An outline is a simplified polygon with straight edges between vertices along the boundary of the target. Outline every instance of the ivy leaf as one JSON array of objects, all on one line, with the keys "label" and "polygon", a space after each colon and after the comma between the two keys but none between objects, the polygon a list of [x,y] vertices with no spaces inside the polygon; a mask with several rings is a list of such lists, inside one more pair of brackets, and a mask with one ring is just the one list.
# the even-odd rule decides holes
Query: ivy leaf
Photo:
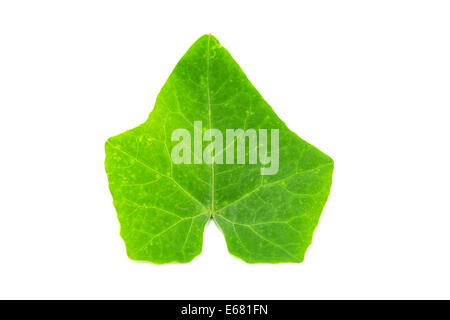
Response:
[{"label": "ivy leaf", "polygon": [[[127,253],[131,259],[156,263],[189,262],[201,253],[204,227],[212,219],[224,234],[229,252],[249,263],[302,262],[330,191],[333,168],[332,159],[291,132],[257,91],[225,48],[212,36],[205,35],[197,40],[178,63],[158,95],[155,106],[146,122],[139,126],[109,139],[105,145],[106,153],[105,166]],[[173,134],[178,128],[195,137],[195,122],[202,124],[201,134],[214,127],[225,135],[226,129],[278,130],[279,151],[270,151],[279,158],[277,169],[270,174],[262,174],[269,164],[261,158],[255,163],[228,164],[217,160],[232,150],[233,157],[235,143],[222,143],[221,149],[203,147],[203,154],[211,154],[211,162],[173,163],[171,154],[180,141],[173,141]],[[252,155],[250,139],[245,151],[246,160]],[[266,150],[271,150],[275,140],[271,137]],[[263,151],[260,141],[256,146],[259,152]],[[185,149],[183,153],[187,158],[193,158]],[[193,156],[199,156],[194,149]],[[196,147],[194,142],[189,147]]]}]

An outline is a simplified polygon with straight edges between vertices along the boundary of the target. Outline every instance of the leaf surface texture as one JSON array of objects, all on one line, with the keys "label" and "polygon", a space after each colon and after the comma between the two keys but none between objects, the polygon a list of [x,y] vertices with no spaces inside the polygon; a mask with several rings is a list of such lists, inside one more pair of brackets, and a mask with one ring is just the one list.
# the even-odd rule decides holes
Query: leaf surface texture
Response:
[{"label": "leaf surface texture", "polygon": [[[105,165],[110,189],[121,226],[121,235],[125,242],[128,256],[132,259],[156,263],[189,262],[201,253],[205,225],[212,218],[222,231],[231,254],[249,263],[302,262],[330,191],[333,169],[333,160],[288,129],[254,87],[226,49],[221,46],[215,37],[206,35],[196,41],[178,63],[158,95],[155,106],[146,122],[131,130],[110,138],[105,145],[106,153]],[[174,164],[171,160],[171,150],[178,142],[171,139],[172,131],[184,127],[194,138],[194,121],[202,121],[203,129],[215,128],[223,132],[224,140],[222,151],[224,158],[228,148],[233,147],[225,143],[225,129],[279,129],[279,171],[273,175],[261,175],[262,163],[251,164]]]}]

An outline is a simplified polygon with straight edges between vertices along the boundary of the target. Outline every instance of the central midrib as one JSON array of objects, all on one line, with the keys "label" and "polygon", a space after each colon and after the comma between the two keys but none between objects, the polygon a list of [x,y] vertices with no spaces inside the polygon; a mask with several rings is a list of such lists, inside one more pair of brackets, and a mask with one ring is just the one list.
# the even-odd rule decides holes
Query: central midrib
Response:
[{"label": "central midrib", "polygon": [[[208,38],[207,55],[207,59],[206,80],[207,91],[208,105],[209,127],[210,131],[212,128],[212,122],[211,101],[210,96],[209,79],[210,57],[210,42],[211,36],[210,34]],[[214,175],[215,175],[214,171],[215,153],[213,156],[212,154],[211,171],[211,218],[213,217],[215,208],[214,209],[215,193],[215,179]]]}]

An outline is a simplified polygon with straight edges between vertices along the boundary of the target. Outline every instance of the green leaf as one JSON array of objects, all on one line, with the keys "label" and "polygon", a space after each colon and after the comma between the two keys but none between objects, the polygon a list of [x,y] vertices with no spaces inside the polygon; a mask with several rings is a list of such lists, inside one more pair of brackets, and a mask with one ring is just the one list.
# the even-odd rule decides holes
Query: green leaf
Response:
[{"label": "green leaf", "polygon": [[[106,158],[105,165],[111,191],[121,226],[121,235],[125,242],[128,256],[132,259],[157,263],[188,262],[201,253],[204,227],[211,218],[224,233],[229,253],[250,263],[302,262],[330,191],[333,168],[332,159],[291,132],[263,99],[225,48],[212,36],[205,35],[196,41],[179,62],[158,95],[155,106],[146,122],[139,126],[109,139],[106,144]],[[279,167],[275,174],[262,174],[261,168],[269,166],[262,164],[261,157],[256,164],[248,161],[251,151],[249,142],[245,149],[247,162],[243,164],[214,163],[235,147],[233,143],[226,143],[213,154],[213,163],[190,164],[186,163],[176,164],[171,160],[171,152],[180,142],[171,140],[175,129],[184,129],[194,138],[194,121],[202,121],[203,132],[214,127],[225,135],[227,129],[256,129],[279,130]],[[269,138],[267,149],[271,150],[275,138]],[[193,142],[190,147],[193,151],[190,158],[196,155]],[[262,151],[261,142],[257,142],[257,152]],[[271,151],[274,158],[277,151]]]}]

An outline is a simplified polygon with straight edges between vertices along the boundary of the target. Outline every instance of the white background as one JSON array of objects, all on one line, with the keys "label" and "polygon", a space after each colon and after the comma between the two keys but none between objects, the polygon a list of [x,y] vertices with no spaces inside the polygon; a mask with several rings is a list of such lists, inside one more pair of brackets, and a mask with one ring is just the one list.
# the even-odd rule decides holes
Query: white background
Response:
[{"label": "white background", "polygon": [[[200,299],[402,298],[450,298],[450,128],[450,5],[448,1],[227,1],[1,1],[0,9],[0,298],[118,298]],[[223,236],[212,222],[205,232],[203,253],[190,264],[158,266],[130,261],[126,255],[103,167],[105,140],[145,121],[164,82],[179,59],[197,38],[211,31],[231,53],[260,92],[293,131],[335,159],[335,172],[331,195],[303,264],[249,265],[228,254]]]}]

